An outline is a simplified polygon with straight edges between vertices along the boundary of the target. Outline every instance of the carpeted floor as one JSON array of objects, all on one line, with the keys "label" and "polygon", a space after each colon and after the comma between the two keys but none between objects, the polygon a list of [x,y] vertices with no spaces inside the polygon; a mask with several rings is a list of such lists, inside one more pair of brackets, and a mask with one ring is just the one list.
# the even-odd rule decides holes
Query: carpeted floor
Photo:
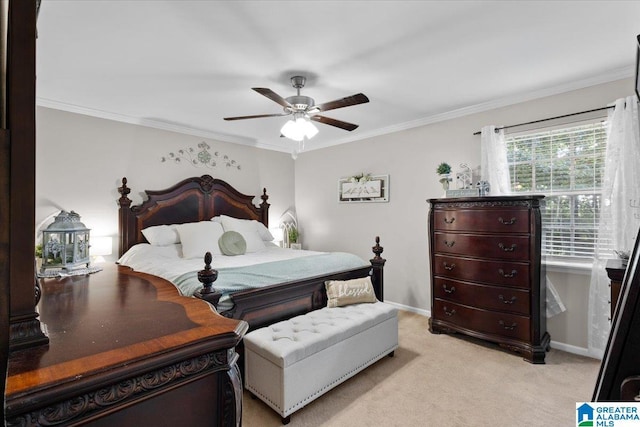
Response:
[{"label": "carpeted floor", "polygon": [[[440,427],[501,426],[509,427],[530,425],[551,426],[575,426],[575,402],[591,400],[600,361],[552,349],[547,355],[545,365],[532,365],[516,354],[505,351],[499,347],[459,336],[435,335],[428,332],[428,318],[401,310],[399,317],[399,347],[393,358],[385,358],[343,383],[292,415],[290,426],[436,426]],[[243,427],[280,426],[280,416],[259,400],[254,400],[245,391],[243,405]]]}]

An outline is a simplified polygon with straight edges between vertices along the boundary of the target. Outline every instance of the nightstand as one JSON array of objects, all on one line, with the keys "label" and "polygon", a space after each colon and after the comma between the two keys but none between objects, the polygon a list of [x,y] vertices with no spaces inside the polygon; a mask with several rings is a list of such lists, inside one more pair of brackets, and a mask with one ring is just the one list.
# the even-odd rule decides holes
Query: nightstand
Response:
[{"label": "nightstand", "polygon": [[621,259],[611,259],[607,261],[606,267],[607,274],[610,280],[610,320],[612,319],[615,312],[616,305],[619,298],[622,283],[626,269],[627,264],[623,263]]}]

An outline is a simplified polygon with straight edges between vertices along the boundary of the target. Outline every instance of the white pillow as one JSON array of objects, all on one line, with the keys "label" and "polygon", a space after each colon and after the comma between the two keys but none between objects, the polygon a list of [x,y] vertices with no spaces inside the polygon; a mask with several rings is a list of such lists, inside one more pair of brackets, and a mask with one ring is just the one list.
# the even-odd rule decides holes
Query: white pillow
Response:
[{"label": "white pillow", "polygon": [[271,242],[275,239],[267,227],[262,223],[253,219],[245,219],[235,218],[231,216],[223,215],[219,215],[212,218],[211,217],[211,221],[218,222],[222,223],[222,218],[230,218],[231,220],[240,221],[253,224],[255,226],[256,230],[260,236],[260,238],[266,242]]},{"label": "white pillow", "polygon": [[239,221],[248,223],[252,223],[254,225],[262,240],[266,242],[272,242],[275,238],[266,226],[261,222],[256,220],[240,219],[223,215],[215,216],[210,220],[214,222],[222,223],[222,217],[227,218],[231,220]]},{"label": "white pillow", "polygon": [[246,242],[246,252],[256,252],[265,248],[266,246],[259,233],[256,225],[257,221],[244,220],[222,215],[220,218],[220,222],[225,231],[235,231],[241,234]]},{"label": "white pillow", "polygon": [[259,221],[253,220],[252,222],[254,223],[259,234],[262,240],[266,242],[270,242],[274,240],[275,239],[271,232],[269,230],[263,223]]},{"label": "white pillow", "polygon": [[142,270],[148,266],[150,261],[155,261],[159,259],[169,262],[182,259],[182,250],[180,244],[157,246],[152,245],[148,243],[141,243],[133,246],[118,259],[117,264],[133,267],[134,270]]},{"label": "white pillow", "polygon": [[218,223],[209,221],[200,221],[200,222],[181,224],[176,226],[182,245],[183,258],[194,258],[203,257],[207,251],[213,254],[222,255],[218,243],[218,241],[224,232],[222,225]]},{"label": "white pillow", "polygon": [[145,228],[141,231],[143,235],[151,245],[158,246],[165,246],[180,243],[180,238],[177,232],[175,225],[161,225],[157,226],[153,226]]}]

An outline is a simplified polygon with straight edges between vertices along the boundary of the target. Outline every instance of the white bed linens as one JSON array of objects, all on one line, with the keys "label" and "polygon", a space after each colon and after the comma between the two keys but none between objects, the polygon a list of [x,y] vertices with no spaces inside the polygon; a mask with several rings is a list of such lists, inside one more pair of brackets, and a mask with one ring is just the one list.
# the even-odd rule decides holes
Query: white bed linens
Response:
[{"label": "white bed linens", "polygon": [[[218,278],[214,283],[214,288],[224,293],[218,307],[220,312],[232,307],[228,293],[244,289],[251,289],[284,282],[371,265],[353,254],[338,252],[333,253],[286,249],[268,244],[265,249],[239,256],[214,255],[211,266],[218,271]],[[134,246],[119,259],[118,263],[138,271],[159,276],[173,283],[183,295],[191,296],[203,286],[197,279],[197,272],[204,268],[204,259],[186,259],[181,257],[181,245],[158,246],[142,243]]]}]

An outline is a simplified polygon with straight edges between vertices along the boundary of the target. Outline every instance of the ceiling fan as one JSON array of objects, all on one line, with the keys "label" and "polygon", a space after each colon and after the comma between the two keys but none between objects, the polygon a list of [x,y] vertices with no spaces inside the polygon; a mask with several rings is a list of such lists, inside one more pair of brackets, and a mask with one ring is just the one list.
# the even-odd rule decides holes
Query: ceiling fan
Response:
[{"label": "ceiling fan", "polygon": [[284,116],[293,115],[295,120],[299,118],[304,118],[349,131],[355,130],[359,125],[319,115],[317,113],[369,102],[369,100],[364,94],[360,93],[332,101],[317,105],[312,97],[300,95],[300,89],[304,87],[307,78],[300,76],[295,76],[291,78],[292,86],[297,89],[297,95],[284,98],[268,88],[252,88],[253,90],[279,104],[284,108],[284,113],[274,114],[267,114],[232,117],[224,117],[226,121],[260,118]]}]

